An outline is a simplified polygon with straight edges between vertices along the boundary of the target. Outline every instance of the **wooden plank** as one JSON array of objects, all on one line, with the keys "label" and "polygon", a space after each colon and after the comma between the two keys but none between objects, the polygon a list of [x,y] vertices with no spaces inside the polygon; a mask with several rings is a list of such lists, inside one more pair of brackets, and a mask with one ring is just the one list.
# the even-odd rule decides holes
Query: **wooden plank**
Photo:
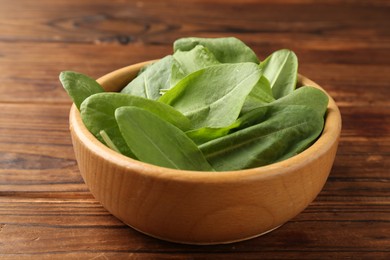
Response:
[{"label": "wooden plank", "polygon": [[4,192],[22,192],[75,191],[73,192],[87,191],[86,187],[78,171],[77,164],[75,160],[68,127],[68,115],[70,104],[63,105],[39,104],[26,104],[22,105],[14,104],[0,104],[0,109],[2,113],[0,120],[0,195]]},{"label": "wooden plank", "polygon": [[[68,44],[60,43],[8,43],[0,42],[0,67],[4,72],[1,77],[0,85],[4,93],[12,94],[15,96],[26,94],[22,91],[16,92],[13,88],[14,85],[26,88],[25,92],[31,87],[35,87],[36,91],[35,95],[46,95],[56,99],[65,97],[64,91],[51,93],[54,90],[59,86],[58,76],[60,71],[65,70],[74,70],[82,72],[95,78],[103,75],[111,71],[135,63],[160,58],[172,52],[172,46],[154,46],[150,48],[136,45],[129,46],[97,44],[98,45],[77,43]],[[45,50],[45,57],[42,59],[42,50]],[[8,101],[3,98],[2,102]]]},{"label": "wooden plank", "polygon": [[[389,207],[383,205],[365,204],[366,208],[351,205],[344,207],[337,205],[333,211],[325,210],[319,210],[315,205],[275,231],[266,235],[245,242],[228,245],[209,246],[201,247],[182,245],[160,241],[146,236],[122,224],[94,203],[86,201],[65,203],[61,201],[41,201],[32,207],[28,202],[4,202],[0,201],[0,214],[15,207],[21,210],[3,219],[0,234],[2,254],[15,254],[19,253],[35,255],[53,253],[68,253],[72,252],[85,253],[123,252],[131,253],[144,252],[199,254],[204,253],[258,253],[275,251],[284,252],[311,252],[316,253],[323,252],[329,254],[333,252],[388,252],[389,241],[385,239],[390,229]],[[362,230],[361,225],[369,227]],[[321,240],[318,240],[318,234],[321,234]],[[354,219],[349,218],[352,214]],[[302,244],[306,245],[302,249]]]},{"label": "wooden plank", "polygon": [[[390,2],[386,0],[361,1],[357,0],[248,0],[128,1],[118,0],[106,1],[46,0],[34,1],[22,0],[16,1],[0,0],[0,245],[0,259],[253,259],[389,259],[390,251],[390,120],[390,30]],[[96,78],[118,68],[141,61],[159,58],[171,53],[173,40],[187,36],[212,37],[234,36],[240,38],[254,49],[262,60],[274,50],[285,48],[294,49],[300,60],[300,72],[323,86],[334,98],[340,107],[343,123],[339,149],[330,175],[321,193],[307,209],[277,230],[264,236],[247,241],[228,245],[206,246],[190,246],[164,242],[144,235],[126,226],[106,211],[93,197],[80,176],[74,156],[68,129],[68,114],[71,102],[58,81],[58,73],[63,70],[75,70]]]},{"label": "wooden plank", "polygon": [[[58,79],[59,73],[65,70],[71,70],[80,72],[96,78],[114,70],[134,63],[158,58],[162,56],[164,51],[158,47],[147,52],[143,47],[134,47],[130,49],[123,46],[97,45],[89,45],[79,44],[65,45],[62,43],[44,43],[40,44],[30,43],[18,43],[12,44],[0,42],[0,69],[2,72],[0,76],[0,102],[5,103],[15,102],[30,103],[39,103],[43,102],[52,103],[70,104],[70,99],[62,87]],[[45,49],[45,55],[42,59],[42,50]]]},{"label": "wooden plank", "polygon": [[[34,254],[33,256],[42,260],[83,259],[96,259],[100,260],[109,259],[180,259],[214,259],[218,260],[231,259],[249,259],[258,260],[259,258],[264,259],[288,260],[296,258],[298,254],[300,259],[304,260],[321,259],[347,259],[351,257],[351,255],[359,255],[359,259],[365,259],[388,260],[388,251],[367,251],[323,252],[302,251],[289,251],[277,252],[273,251],[265,252],[255,252],[257,253],[247,252],[211,253],[202,253],[198,254],[193,252],[183,253],[169,253],[129,252],[110,252],[102,251],[94,253],[83,253],[85,252],[70,253],[60,252],[44,254]],[[0,254],[4,260],[23,259],[31,259],[31,254],[13,254],[5,256],[5,257]]]},{"label": "wooden plank", "polygon": [[[307,1],[284,2],[273,4],[265,2],[260,4],[255,1],[238,2],[232,0],[227,5],[225,1],[187,1],[185,5],[172,1],[156,2],[152,1],[134,2],[113,1],[115,2],[95,1],[92,6],[88,2],[66,1],[58,1],[54,4],[50,1],[40,1],[34,4],[25,0],[11,5],[9,1],[2,1],[0,15],[5,22],[0,22],[0,29],[3,41],[41,41],[84,42],[117,42],[126,44],[130,42],[142,42],[164,44],[170,43],[179,35],[192,35],[201,34],[205,36],[212,34],[219,36],[229,34],[246,34],[245,40],[253,39],[260,34],[272,34],[272,37],[287,39],[286,35],[298,37],[302,35],[315,36],[318,40],[317,49],[333,37],[343,38],[345,42],[368,45],[375,46],[385,46],[377,37],[368,37],[379,32],[386,33],[389,23],[387,18],[389,5],[355,1],[333,4],[326,1],[319,2]],[[21,16],[16,20],[11,16],[21,8],[25,9],[25,15]],[[357,23],[361,17],[365,18],[363,23]],[[14,21],[11,28],[6,21]],[[366,37],[364,42],[360,41],[359,36]],[[332,15],[318,15],[319,13]],[[352,40],[350,35],[356,36]]]},{"label": "wooden plank", "polygon": [[[59,73],[64,70],[71,70],[78,71],[96,78],[116,69],[138,62],[160,58],[171,53],[171,46],[149,46],[94,45],[70,44],[65,49],[61,43],[22,43],[8,44],[0,42],[0,70],[4,73],[0,74],[0,102],[4,103],[17,102],[37,103],[41,102],[69,104],[70,100],[66,93],[62,88],[58,79]],[[385,82],[390,82],[389,66],[385,65],[390,63],[390,46],[383,56],[387,63],[375,65],[367,64],[369,56],[352,65],[347,63],[337,63],[340,51],[328,56],[328,61],[323,61],[322,54],[316,58],[317,51],[306,50],[302,48],[297,50],[298,57],[303,57],[300,63],[300,72],[312,79],[322,86],[332,95],[339,105],[346,106],[354,106],[358,105],[371,106],[375,105],[388,106],[390,102],[387,97],[389,92],[388,84]],[[45,59],[41,59],[41,52],[43,48],[46,54]],[[267,55],[271,53],[263,50]],[[333,57],[334,61],[330,61]]]}]

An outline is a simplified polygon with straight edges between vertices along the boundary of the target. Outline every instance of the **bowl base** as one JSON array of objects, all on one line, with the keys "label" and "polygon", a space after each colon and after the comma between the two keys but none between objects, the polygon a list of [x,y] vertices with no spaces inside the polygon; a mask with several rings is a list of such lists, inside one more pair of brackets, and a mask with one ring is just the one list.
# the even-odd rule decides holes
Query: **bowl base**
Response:
[{"label": "bowl base", "polygon": [[228,244],[235,243],[244,241],[256,238],[262,236],[275,230],[283,225],[284,224],[275,227],[259,234],[254,235],[247,237],[231,240],[223,241],[225,240],[220,241],[206,242],[199,242],[187,241],[177,240],[161,237],[145,232],[134,227],[128,224],[125,224],[137,231],[148,236],[161,240],[174,243],[190,245],[209,245]]}]

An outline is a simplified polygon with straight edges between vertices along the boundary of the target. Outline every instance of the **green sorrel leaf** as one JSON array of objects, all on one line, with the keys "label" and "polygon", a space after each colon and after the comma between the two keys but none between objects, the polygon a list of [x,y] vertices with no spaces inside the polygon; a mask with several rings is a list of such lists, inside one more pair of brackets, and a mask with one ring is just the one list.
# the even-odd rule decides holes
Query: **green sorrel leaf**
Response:
[{"label": "green sorrel leaf", "polygon": [[201,45],[197,45],[192,49],[188,51],[184,51],[178,50],[174,53],[173,58],[174,56],[174,62],[172,67],[171,80],[171,85],[173,86],[177,84],[180,80],[189,74],[198,70],[214,65],[218,65],[220,63],[209,50],[205,47]]},{"label": "green sorrel leaf", "polygon": [[165,93],[159,100],[160,101],[172,106],[190,119],[194,129],[205,127],[210,127],[215,128],[228,126],[236,120],[247,96],[261,77],[261,72],[256,64],[252,63],[241,63],[237,64],[224,64],[208,67],[190,74],[179,82],[176,86]]},{"label": "green sorrel leaf", "polygon": [[174,42],[174,53],[178,50],[184,51],[188,51],[192,49],[197,45],[201,45],[207,48],[212,52],[219,62],[224,63],[234,63],[249,62],[260,63],[256,55],[253,50],[240,40],[236,38],[232,37],[220,38],[205,38],[189,37],[179,39]]},{"label": "green sorrel leaf", "polygon": [[313,143],[320,134],[322,130],[324,122],[324,118],[310,108],[305,106],[293,105],[287,106],[267,106],[260,109],[267,109],[265,119],[260,123],[243,129],[223,137],[211,141],[201,145],[199,147],[214,169],[218,171],[225,171],[243,169],[266,165],[286,159],[299,153]]},{"label": "green sorrel leaf", "polygon": [[297,81],[298,61],[295,53],[290,50],[284,49],[273,52],[267,59],[260,63],[264,76],[269,80],[274,98],[277,99],[287,95],[291,93],[295,89]]},{"label": "green sorrel leaf", "polygon": [[273,102],[275,100],[273,97],[272,91],[268,79],[263,75],[249,94],[246,99],[241,111],[244,114],[249,111],[260,106]]},{"label": "green sorrel leaf", "polygon": [[84,123],[91,133],[95,135],[100,141],[104,141],[100,135],[100,131],[104,130],[111,140],[121,153],[129,156],[134,157],[132,153],[123,139],[115,119],[115,110],[120,107],[125,106],[136,106],[144,109],[175,125],[184,131],[190,129],[190,123],[188,119],[179,112],[167,105],[159,102],[132,95],[117,93],[108,93],[106,92],[93,95],[86,99],[81,106],[81,116]]},{"label": "green sorrel leaf", "polygon": [[83,74],[71,71],[64,71],[60,73],[59,79],[68,94],[72,99],[78,109],[80,109],[80,105],[85,99],[91,95],[105,91],[100,84],[93,79]]},{"label": "green sorrel leaf", "polygon": [[115,112],[115,116],[123,137],[129,147],[141,161],[164,167],[186,170],[213,171],[213,169],[204,157],[196,145],[191,139],[187,137],[183,131],[152,113],[140,108],[134,107],[120,107]]},{"label": "green sorrel leaf", "polygon": [[171,69],[172,65],[173,59],[172,55],[168,55],[160,60],[144,68],[143,72],[141,73],[124,88],[122,89],[121,93],[124,93],[142,97],[154,100],[158,99],[161,95],[159,90],[170,88]]}]

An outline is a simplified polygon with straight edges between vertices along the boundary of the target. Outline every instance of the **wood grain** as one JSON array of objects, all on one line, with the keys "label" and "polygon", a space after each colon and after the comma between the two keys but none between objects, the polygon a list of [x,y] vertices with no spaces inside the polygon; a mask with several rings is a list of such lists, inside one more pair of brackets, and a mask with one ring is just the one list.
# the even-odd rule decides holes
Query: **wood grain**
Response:
[{"label": "wood grain", "polygon": [[[319,0],[279,0],[275,1],[257,0],[129,1],[124,0],[102,1],[50,0],[28,1],[0,0],[0,255],[2,259],[260,259],[388,259],[390,255],[390,121],[390,2],[385,0]],[[141,61],[159,58],[171,52],[173,40],[185,36],[221,37],[229,35],[238,37],[247,43],[263,58],[276,49],[289,48],[296,52],[300,61],[299,72],[317,82],[333,96],[342,111],[343,127],[338,153],[329,179],[320,195],[303,213],[270,234],[245,242],[228,245],[197,247],[169,243],[150,238],[128,228],[112,216],[94,199],[81,179],[75,160],[68,130],[68,116],[70,101],[58,82],[58,73],[63,70],[74,70],[98,77],[118,68]]]}]

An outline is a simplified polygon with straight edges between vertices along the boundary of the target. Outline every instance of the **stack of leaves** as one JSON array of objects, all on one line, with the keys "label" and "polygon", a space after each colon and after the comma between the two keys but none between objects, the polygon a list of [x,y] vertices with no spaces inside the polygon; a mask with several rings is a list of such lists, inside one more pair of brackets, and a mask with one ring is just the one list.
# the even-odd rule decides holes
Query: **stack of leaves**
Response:
[{"label": "stack of leaves", "polygon": [[229,171],[257,167],[284,160],[301,152],[311,145],[321,135],[329,97],[322,91],[311,86],[303,86],[296,89],[298,64],[296,55],[290,50],[278,50],[260,62],[253,50],[236,38],[219,38],[213,39],[192,37],[177,40],[174,44],[174,53],[142,68],[137,77],[130,82],[120,93],[107,92],[94,80],[80,73],[65,71],[60,74],[60,81],[79,109],[85,125],[96,138],[118,152],[135,159],[164,167],[187,170],[206,171]]}]

